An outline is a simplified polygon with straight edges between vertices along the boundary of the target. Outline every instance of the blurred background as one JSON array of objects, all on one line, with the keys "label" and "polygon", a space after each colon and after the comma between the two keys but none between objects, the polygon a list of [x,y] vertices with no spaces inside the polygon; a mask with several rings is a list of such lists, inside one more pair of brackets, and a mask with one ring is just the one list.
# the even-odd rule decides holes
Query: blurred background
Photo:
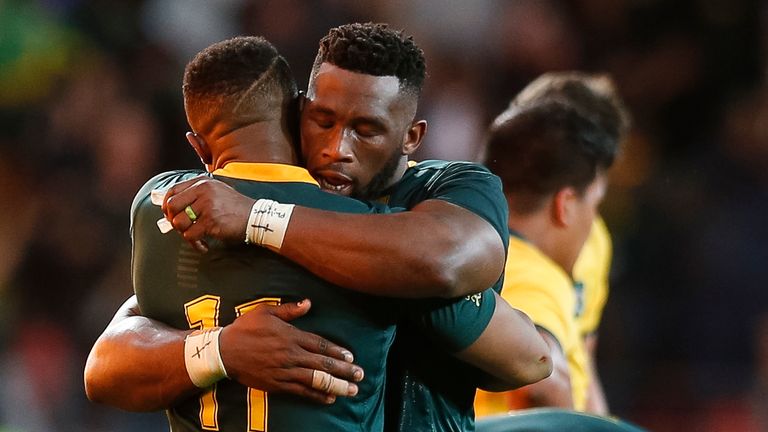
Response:
[{"label": "blurred background", "polygon": [[615,242],[612,289],[602,325],[598,363],[611,409],[615,414],[657,431],[768,431],[768,62],[768,2],[761,0],[410,0],[215,0],[0,0],[0,315],[0,431],[167,431],[163,414],[131,414],[87,402],[81,377],[88,350],[121,302],[131,294],[130,273],[129,207],[134,193],[152,174],[163,170],[200,167],[184,137],[186,127],[180,90],[183,65],[198,51],[213,42],[239,34],[263,34],[286,55],[303,89],[319,38],[332,26],[354,21],[384,21],[413,35],[427,54],[429,75],[420,110],[431,126],[419,158],[475,159],[487,124],[528,81],[545,71],[575,69],[612,74],[634,117],[634,125],[602,210]]}]

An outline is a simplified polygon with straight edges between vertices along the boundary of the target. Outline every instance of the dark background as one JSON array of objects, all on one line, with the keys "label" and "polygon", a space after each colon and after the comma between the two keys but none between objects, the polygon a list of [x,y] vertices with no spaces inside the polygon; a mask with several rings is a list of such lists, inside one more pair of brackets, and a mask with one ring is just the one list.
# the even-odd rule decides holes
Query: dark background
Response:
[{"label": "dark background", "polygon": [[130,294],[129,207],[134,193],[154,172],[199,166],[183,135],[186,129],[180,90],[183,67],[193,54],[213,42],[238,34],[263,34],[286,55],[303,89],[319,38],[332,26],[353,21],[385,21],[412,34],[427,53],[429,74],[420,112],[430,123],[427,141],[417,158],[476,159],[486,125],[528,81],[545,71],[574,69],[611,73],[634,116],[634,125],[621,160],[612,172],[612,185],[602,210],[615,242],[612,290],[600,331],[599,367],[613,413],[657,431],[768,430],[768,88],[766,84],[767,2],[743,0],[582,0],[567,2],[540,0],[392,0],[379,2],[352,0],[141,0],[123,1],[53,0],[0,0],[0,366],[0,431],[97,431],[168,430],[162,414],[136,415],[88,403],[83,393],[82,370],[89,348],[120,303]]}]

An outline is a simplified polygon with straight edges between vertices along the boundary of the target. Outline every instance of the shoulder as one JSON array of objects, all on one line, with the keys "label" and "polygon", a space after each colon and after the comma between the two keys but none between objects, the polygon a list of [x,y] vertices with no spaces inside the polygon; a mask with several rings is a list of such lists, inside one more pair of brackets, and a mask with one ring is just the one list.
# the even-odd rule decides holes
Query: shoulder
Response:
[{"label": "shoulder", "polygon": [[505,270],[505,290],[510,283],[523,282],[549,290],[570,291],[572,286],[571,280],[564,270],[532,244],[520,238],[512,236],[509,243],[507,262]]},{"label": "shoulder", "polygon": [[448,181],[457,176],[474,176],[492,178],[497,178],[489,169],[482,165],[474,162],[462,161],[426,160],[409,167],[404,176],[404,180],[414,181],[420,179],[433,183],[439,180]]}]

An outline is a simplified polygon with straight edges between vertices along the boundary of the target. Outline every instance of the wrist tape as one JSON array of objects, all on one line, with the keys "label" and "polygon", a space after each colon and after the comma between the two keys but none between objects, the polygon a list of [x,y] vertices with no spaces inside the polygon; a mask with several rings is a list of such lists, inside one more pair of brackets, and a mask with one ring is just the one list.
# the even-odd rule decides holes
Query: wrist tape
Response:
[{"label": "wrist tape", "polygon": [[218,381],[228,376],[221,358],[219,347],[219,337],[222,327],[216,327],[208,329],[195,331],[186,337],[184,347],[185,363],[187,371],[192,382],[199,388],[206,388]]},{"label": "wrist tape", "polygon": [[252,206],[246,228],[245,243],[271,247],[280,250],[293,210],[295,206],[292,204],[282,204],[272,200],[264,199],[260,199]]}]

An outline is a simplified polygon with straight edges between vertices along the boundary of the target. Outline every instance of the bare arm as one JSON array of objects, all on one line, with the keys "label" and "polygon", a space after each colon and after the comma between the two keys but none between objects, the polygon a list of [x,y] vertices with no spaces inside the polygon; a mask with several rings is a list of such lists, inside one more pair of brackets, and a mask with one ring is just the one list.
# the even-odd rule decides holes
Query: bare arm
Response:
[{"label": "bare arm", "polygon": [[[374,294],[401,297],[456,297],[484,290],[494,284],[503,270],[505,252],[501,239],[490,224],[478,216],[460,207],[441,200],[427,200],[407,212],[385,215],[349,215],[302,208],[294,213],[280,253],[321,277],[343,286]],[[344,266],[333,265],[343,261]]]},{"label": "bare arm", "polygon": [[176,401],[200,391],[191,381],[187,374],[183,356],[185,336],[191,331],[177,330],[160,323],[141,316],[136,298],[132,296],[120,308],[113,319],[102,334],[97,340],[88,357],[84,375],[86,394],[91,401],[108,404],[130,411],[151,411],[170,406]]},{"label": "bare arm", "polygon": [[556,339],[548,331],[540,330],[540,333],[549,346],[552,354],[552,374],[547,378],[529,386],[524,389],[526,393],[527,405],[534,406],[559,407],[564,408],[573,409],[574,405],[571,391],[570,376],[568,363]]},{"label": "bare arm", "polygon": [[540,381],[550,376],[553,367],[550,348],[536,329],[529,317],[520,311],[513,308],[502,298],[495,293],[496,299],[496,307],[490,322],[479,338],[466,349],[456,354],[456,357],[471,364],[492,375],[497,380],[484,386],[485,390],[498,391],[509,390]]},{"label": "bare arm", "polygon": [[[139,315],[138,304],[134,295],[126,301],[91,350],[85,367],[85,385],[87,397],[91,400],[131,411],[151,411],[166,408],[185,397],[201,391],[189,379],[184,359],[184,339],[190,331],[177,330],[161,323]],[[245,314],[223,329],[220,338],[220,349],[223,362],[230,377],[243,385],[272,392],[291,393],[323,403],[332,403],[334,398],[312,388],[312,370],[321,370],[348,381],[360,381],[364,375],[362,369],[350,363],[353,359],[348,351],[318,336],[301,331],[286,322],[304,314],[310,309],[310,303],[306,301],[301,305],[290,303],[278,306],[263,305]],[[346,396],[356,393],[357,387],[350,383]]]},{"label": "bare arm", "polygon": [[595,356],[598,339],[597,333],[593,333],[585,336],[585,346],[587,353],[587,374],[588,378],[587,401],[587,405],[586,410],[592,413],[602,415],[609,415],[609,410],[608,405],[596,367]]},{"label": "bare arm", "polygon": [[[323,279],[346,288],[372,294],[406,298],[433,297],[453,298],[482,291],[495,283],[503,271],[505,255],[502,239],[490,223],[468,210],[443,200],[427,200],[415,206],[411,211],[393,214],[364,215],[338,213],[295,206],[279,253],[306,268]],[[180,183],[169,190],[164,207],[167,217],[186,239],[194,243],[208,236],[231,242],[243,242],[249,211],[255,201],[241,195],[222,182],[207,178]],[[198,217],[194,225],[184,210],[190,205]]]}]

